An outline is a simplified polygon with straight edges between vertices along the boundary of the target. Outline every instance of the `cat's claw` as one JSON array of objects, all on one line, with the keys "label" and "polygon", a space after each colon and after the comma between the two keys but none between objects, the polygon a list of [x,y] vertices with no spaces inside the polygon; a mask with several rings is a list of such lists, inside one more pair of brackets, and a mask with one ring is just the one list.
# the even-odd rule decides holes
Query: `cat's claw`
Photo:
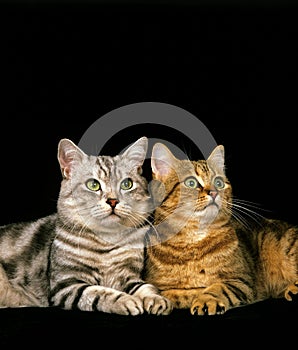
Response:
[{"label": "cat's claw", "polygon": [[138,298],[130,295],[125,295],[120,297],[110,310],[107,310],[103,309],[102,311],[114,313],[122,315],[130,315],[134,316],[143,314],[144,310],[142,301]]},{"label": "cat's claw", "polygon": [[215,315],[224,314],[226,311],[226,307],[221,302],[214,299],[211,299],[207,301],[201,301],[197,299],[193,303],[190,309],[191,314],[194,315],[202,315],[200,316],[207,315]]},{"label": "cat's claw", "polygon": [[126,305],[126,308],[128,312],[127,314],[133,316],[143,314],[144,310],[143,307],[134,301],[128,301]]},{"label": "cat's claw", "polygon": [[284,295],[285,297],[288,301],[292,301],[292,296],[298,294],[298,281],[293,284],[289,285],[285,291]]}]

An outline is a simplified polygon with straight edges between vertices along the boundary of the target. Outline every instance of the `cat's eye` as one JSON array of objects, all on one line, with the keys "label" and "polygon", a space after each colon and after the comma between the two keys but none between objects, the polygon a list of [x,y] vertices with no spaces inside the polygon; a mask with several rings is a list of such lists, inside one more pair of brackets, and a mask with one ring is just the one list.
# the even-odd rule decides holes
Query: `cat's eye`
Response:
[{"label": "cat's eye", "polygon": [[198,183],[197,179],[193,177],[191,177],[187,178],[184,182],[185,186],[189,188],[193,188],[193,189],[198,187]]},{"label": "cat's eye", "polygon": [[225,187],[225,183],[223,178],[219,176],[215,177],[215,178],[213,182],[216,189],[223,189]]},{"label": "cat's eye", "polygon": [[126,190],[127,190],[131,189],[133,185],[133,181],[129,178],[127,178],[123,180],[120,185],[121,189]]},{"label": "cat's eye", "polygon": [[101,186],[98,180],[94,179],[90,179],[86,182],[86,186],[89,190],[93,191],[97,191],[101,190]]}]

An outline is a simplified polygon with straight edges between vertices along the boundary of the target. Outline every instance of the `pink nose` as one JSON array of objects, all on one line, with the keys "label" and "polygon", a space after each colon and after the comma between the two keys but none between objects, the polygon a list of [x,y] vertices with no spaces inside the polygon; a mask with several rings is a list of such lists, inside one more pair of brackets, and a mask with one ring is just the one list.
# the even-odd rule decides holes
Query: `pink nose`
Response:
[{"label": "pink nose", "polygon": [[219,192],[211,190],[209,193],[209,194],[213,199],[214,201],[216,197],[218,193]]},{"label": "pink nose", "polygon": [[106,202],[107,203],[113,208],[117,207],[116,206],[119,202],[117,199],[113,198],[108,198]]}]

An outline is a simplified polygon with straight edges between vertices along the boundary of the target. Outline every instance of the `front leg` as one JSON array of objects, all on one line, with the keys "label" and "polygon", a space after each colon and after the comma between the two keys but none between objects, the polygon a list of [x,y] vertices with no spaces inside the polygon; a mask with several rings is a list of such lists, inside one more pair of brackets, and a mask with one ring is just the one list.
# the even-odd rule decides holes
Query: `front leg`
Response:
[{"label": "front leg", "polygon": [[228,310],[235,307],[251,303],[254,299],[252,289],[248,287],[248,285],[242,282],[237,280],[227,281],[223,283],[216,283],[204,289],[198,296],[194,298],[191,305],[190,310],[193,315],[208,315],[223,314]]},{"label": "front leg", "polygon": [[156,287],[150,284],[146,283],[140,283],[133,288],[130,292],[135,296],[142,300],[143,306],[146,312],[150,314],[161,315],[166,315],[170,314],[173,309],[173,306],[169,299],[161,295]]},{"label": "front leg", "polygon": [[161,295],[170,300],[173,306],[173,308],[178,309],[189,309],[191,306],[194,299],[195,298],[199,295],[204,288],[183,289],[175,288],[171,288],[173,289],[169,289],[161,291]]},{"label": "front leg", "polygon": [[123,315],[141,315],[144,311],[142,301],[137,297],[115,289],[96,285],[90,285],[83,283],[73,283],[67,286],[66,282],[62,282],[52,291],[51,300],[52,305],[69,310],[73,309],[77,309],[84,311],[100,311],[108,313],[113,313]]}]

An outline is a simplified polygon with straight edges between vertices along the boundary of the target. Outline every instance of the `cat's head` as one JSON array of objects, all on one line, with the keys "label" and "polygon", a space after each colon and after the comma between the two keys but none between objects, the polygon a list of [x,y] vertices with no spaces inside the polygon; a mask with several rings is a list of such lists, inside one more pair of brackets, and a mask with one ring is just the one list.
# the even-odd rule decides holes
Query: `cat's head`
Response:
[{"label": "cat's head", "polygon": [[150,197],[148,193],[147,181],[142,175],[142,167],[146,156],[148,141],[146,137],[142,137],[135,142],[122,153],[115,156],[102,155],[96,156],[86,154],[69,139],[62,139],[58,146],[58,159],[63,178],[57,206],[58,212],[68,224],[98,232],[112,233],[122,231],[126,228],[139,227],[145,223],[150,211]]},{"label": "cat's head", "polygon": [[198,225],[202,228],[229,218],[231,214],[231,207],[232,189],[225,173],[224,148],[222,145],[218,145],[212,152],[207,160],[190,161],[186,159],[182,160],[176,158],[170,150],[163,143],[156,143],[153,147],[151,161],[152,173],[153,179],[162,184],[162,186],[156,186],[157,189],[153,195],[159,198],[160,204],[156,211],[157,220],[164,221],[167,215],[172,216],[171,220],[175,221],[182,220],[189,220]]}]

